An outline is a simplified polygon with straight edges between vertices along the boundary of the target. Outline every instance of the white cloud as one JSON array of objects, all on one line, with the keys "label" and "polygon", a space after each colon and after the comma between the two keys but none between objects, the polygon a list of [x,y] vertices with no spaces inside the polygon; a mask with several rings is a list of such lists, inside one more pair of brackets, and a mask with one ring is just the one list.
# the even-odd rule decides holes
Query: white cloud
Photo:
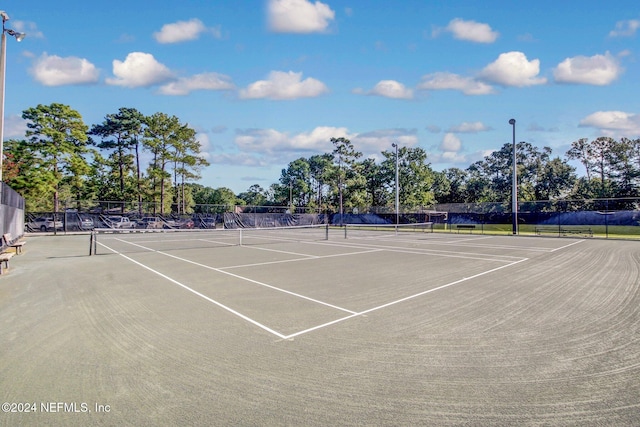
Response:
[{"label": "white cloud", "polygon": [[464,122],[456,126],[452,126],[447,132],[460,133],[474,133],[486,131],[491,130],[491,128],[486,126],[481,122]]},{"label": "white cloud", "polygon": [[[382,80],[376,84],[372,90],[365,93],[368,95],[373,95],[380,96],[397,99],[409,99],[413,98],[413,90],[406,88],[403,84],[393,80]],[[355,90],[354,93],[363,93],[359,90]]]},{"label": "white cloud", "polygon": [[461,140],[457,136],[452,133],[446,133],[444,136],[442,141],[439,147],[439,150],[445,152],[457,152],[461,150],[462,146]]},{"label": "white cloud", "polygon": [[505,86],[511,86],[522,87],[543,84],[547,82],[547,78],[537,77],[540,71],[540,61],[536,59],[529,61],[524,53],[515,51],[500,54],[497,60],[485,67],[480,74],[483,79]]},{"label": "white cloud", "polygon": [[556,82],[561,83],[567,83],[586,84],[602,86],[610,84],[620,76],[623,70],[617,59],[607,52],[603,55],[595,55],[590,57],[578,56],[566,59],[557,66],[554,70],[554,77]]},{"label": "white cloud", "polygon": [[269,30],[282,33],[305,33],[324,32],[335,17],[335,12],[327,5],[319,1],[313,3],[307,0],[268,0],[267,15]]},{"label": "white cloud", "polygon": [[640,20],[635,19],[631,20],[620,21],[616,23],[615,29],[610,32],[609,35],[611,37],[630,37],[634,35],[640,27]]},{"label": "white cloud", "polygon": [[348,130],[343,127],[339,128],[333,127],[322,126],[314,128],[311,132],[305,132],[294,135],[290,140],[290,148],[294,150],[313,150],[325,152],[330,145],[330,139],[333,137],[343,137],[351,139],[353,135],[349,134]]},{"label": "white cloud", "polygon": [[338,127],[319,126],[310,131],[293,134],[272,129],[248,129],[236,131],[235,144],[242,153],[251,153],[254,157],[259,156],[267,162],[271,162],[275,159],[289,162],[293,156],[308,153],[329,153],[333,148],[330,141],[331,137],[346,137],[353,143],[357,150],[363,152],[364,156],[380,156],[382,150],[391,150],[391,144],[395,142],[402,146],[414,146],[418,144],[417,131],[412,129],[387,129],[358,134],[349,132],[348,128]]},{"label": "white cloud", "polygon": [[382,129],[369,132],[352,135],[351,140],[357,150],[363,152],[364,157],[373,157],[381,160],[381,151],[393,151],[392,143],[396,143],[401,147],[412,147],[418,144],[417,130],[413,129]]},{"label": "white cloud", "polygon": [[454,151],[447,151],[441,153],[437,158],[437,163],[447,163],[460,164],[464,164],[468,163],[467,157],[464,155]]},{"label": "white cloud", "polygon": [[153,34],[156,41],[163,44],[178,43],[197,39],[202,34],[208,32],[212,33],[215,37],[220,38],[220,28],[208,28],[198,19],[195,18],[188,21],[180,21],[173,23],[163,25],[160,31]]},{"label": "white cloud", "polygon": [[130,87],[144,87],[166,82],[174,77],[174,73],[169,70],[166,66],[158,62],[151,54],[140,52],[132,52],[127,55],[125,61],[113,60],[113,72],[115,78],[106,78],[106,84]]},{"label": "white cloud", "polygon": [[216,73],[202,73],[190,77],[180,78],[177,80],[161,86],[159,93],[166,95],[187,95],[193,91],[200,90],[231,90],[235,88],[234,84],[228,76]]},{"label": "white cloud", "polygon": [[259,156],[254,155],[250,153],[220,153],[218,154],[213,154],[207,159],[213,164],[219,164],[239,166],[260,167],[268,166],[269,162],[265,159]]},{"label": "white cloud", "polygon": [[311,151],[326,152],[330,145],[330,137],[346,137],[352,139],[346,128],[324,127],[317,127],[310,132],[305,132],[292,135],[272,129],[258,129],[238,130],[235,139],[236,145],[243,151],[255,153],[261,153],[272,154],[279,152]]},{"label": "white cloud", "polygon": [[488,24],[475,22],[476,21],[466,21],[460,18],[456,18],[449,22],[449,23],[445,30],[451,32],[455,39],[464,40],[479,43],[493,43],[498,38],[499,34],[498,32],[492,30]]},{"label": "white cloud", "polygon": [[96,83],[99,78],[99,71],[94,65],[84,58],[70,57],[63,58],[58,56],[43,53],[39,58],[34,61],[30,71],[36,81],[46,86],[57,86],[70,85],[89,84]]},{"label": "white cloud", "polygon": [[462,92],[466,95],[483,95],[495,93],[494,87],[470,77],[464,77],[456,74],[445,72],[438,72],[436,73],[428,74],[422,77],[421,82],[417,87],[417,89],[426,90],[458,90]]},{"label": "white cloud", "polygon": [[600,111],[591,114],[583,119],[579,123],[579,127],[591,127],[599,129],[601,131],[608,131],[608,134],[624,136],[632,138],[640,133],[640,114],[630,113],[619,111]]},{"label": "white cloud", "polygon": [[302,72],[299,73],[291,72],[272,71],[269,75],[267,80],[261,80],[250,84],[247,88],[240,91],[240,98],[247,99],[254,99],[265,98],[275,100],[289,100],[308,97],[316,97],[328,92],[327,86],[320,81],[312,78],[302,79]]}]

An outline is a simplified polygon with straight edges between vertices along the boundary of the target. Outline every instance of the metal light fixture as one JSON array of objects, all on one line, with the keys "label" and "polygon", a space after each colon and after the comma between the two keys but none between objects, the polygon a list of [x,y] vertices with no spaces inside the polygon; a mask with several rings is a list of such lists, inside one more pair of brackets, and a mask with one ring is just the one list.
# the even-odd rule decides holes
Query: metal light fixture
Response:
[{"label": "metal light fixture", "polygon": [[515,129],[516,119],[510,119],[508,124],[512,125],[513,132],[512,145],[513,156],[512,191],[512,211],[513,233],[514,235],[518,234],[518,206],[517,177],[517,169],[516,150],[515,133]]},{"label": "metal light fixture", "polygon": [[15,38],[18,42],[22,41],[26,36],[26,33],[18,32],[14,30],[5,28],[5,23],[10,19],[8,15],[5,11],[0,11],[0,16],[2,19],[2,30],[0,52],[0,181],[2,181],[3,150],[4,130],[4,109],[5,87],[6,52],[6,33]]},{"label": "metal light fixture", "polygon": [[[395,149],[395,200],[396,222],[396,227],[399,223],[399,169],[398,148],[399,148],[397,143],[392,143],[392,145]],[[396,229],[397,231],[397,226]]]}]

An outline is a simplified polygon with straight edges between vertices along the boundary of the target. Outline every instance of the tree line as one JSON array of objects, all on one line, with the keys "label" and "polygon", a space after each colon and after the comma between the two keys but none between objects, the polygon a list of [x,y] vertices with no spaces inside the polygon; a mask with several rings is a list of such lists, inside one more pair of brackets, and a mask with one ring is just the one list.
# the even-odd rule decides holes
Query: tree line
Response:
[{"label": "tree line", "polygon": [[[160,112],[147,116],[132,108],[120,108],[118,112],[106,115],[102,123],[88,127],[78,112],[67,105],[54,103],[30,108],[23,112],[22,118],[26,120],[27,128],[24,139],[13,139],[6,142],[3,175],[5,182],[24,196],[28,211],[60,211],[62,201],[74,200],[79,210],[94,200],[112,200],[150,204],[158,214],[170,213],[173,206],[180,212],[187,212],[187,206],[193,206],[193,200],[187,188],[187,182],[199,179],[201,169],[209,164],[201,154],[195,130],[175,117]],[[143,150],[152,156],[144,171],[141,163]]]},{"label": "tree line", "polygon": [[[525,141],[516,143],[518,202],[640,197],[640,139],[632,140],[625,138],[618,140],[608,137],[600,137],[590,141],[585,138],[574,141],[564,158],[554,156],[550,147],[538,148]],[[259,205],[272,201],[279,205],[308,206],[325,211],[344,212],[348,209],[371,206],[394,208],[395,186],[396,151],[382,151],[382,159],[378,164],[371,158],[360,160],[361,153],[354,150],[353,145],[344,138],[331,138],[335,148],[331,153],[296,159],[283,169],[278,183],[273,184],[266,190],[256,185],[238,196],[244,203]],[[511,204],[513,168],[513,144],[505,143],[502,147],[464,169],[456,167],[434,172],[427,160],[427,153],[421,148],[400,147],[397,151],[399,205],[406,209],[445,203],[498,203]],[[570,161],[577,161],[585,167],[586,175],[579,176]]]},{"label": "tree line", "polygon": [[[160,113],[146,116],[133,108],[120,108],[118,112],[106,115],[102,123],[86,126],[78,112],[65,105],[55,103],[27,109],[21,114],[28,124],[25,138],[5,142],[4,181],[25,197],[28,211],[60,211],[62,201],[74,200],[80,210],[98,200],[126,202],[130,206],[151,206],[154,214],[188,214],[198,210],[197,205],[220,205],[285,206],[294,209],[305,207],[319,212],[347,212],[357,208],[373,206],[393,209],[395,205],[396,166],[399,204],[408,209],[440,203],[475,203],[490,202],[511,203],[513,145],[508,143],[465,169],[451,168],[440,171],[433,170],[424,149],[417,147],[396,147],[381,152],[378,160],[364,157],[347,138],[331,138],[332,152],[294,159],[281,173],[278,181],[265,188],[256,183],[238,195],[227,187],[215,188],[199,185],[200,171],[209,164],[201,153],[195,130],[175,117]],[[640,139],[600,137],[590,141],[586,137],[573,142],[564,157],[554,156],[550,147],[538,148],[525,141],[516,144],[518,201],[640,197]],[[579,176],[570,160],[584,165],[585,175]],[[140,161],[144,153],[150,159],[144,168]]]}]

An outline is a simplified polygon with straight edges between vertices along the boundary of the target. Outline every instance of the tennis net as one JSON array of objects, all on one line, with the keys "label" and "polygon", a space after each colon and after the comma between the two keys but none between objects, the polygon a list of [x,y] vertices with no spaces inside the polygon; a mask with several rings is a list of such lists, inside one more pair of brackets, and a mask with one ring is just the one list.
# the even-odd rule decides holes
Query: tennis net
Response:
[{"label": "tennis net", "polygon": [[418,233],[433,233],[433,222],[424,222],[422,223],[396,224],[346,224],[344,227],[344,238],[369,238],[373,239],[393,237],[398,235],[406,236]]},{"label": "tennis net", "polygon": [[201,230],[197,229],[188,230],[182,229],[95,229],[91,234],[89,255],[100,253],[126,253],[156,251],[166,252],[171,251],[195,249],[210,249],[234,246],[240,246],[295,243],[296,242],[329,240],[329,228],[326,224],[284,227]]}]

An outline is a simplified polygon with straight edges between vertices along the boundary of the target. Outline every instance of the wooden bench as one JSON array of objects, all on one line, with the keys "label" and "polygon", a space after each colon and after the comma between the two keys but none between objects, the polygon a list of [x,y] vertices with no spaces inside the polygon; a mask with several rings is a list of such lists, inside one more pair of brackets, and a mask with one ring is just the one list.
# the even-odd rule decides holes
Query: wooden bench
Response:
[{"label": "wooden bench", "polygon": [[9,269],[8,262],[14,255],[14,253],[4,252],[0,254],[0,275],[4,273],[4,269]]},{"label": "wooden bench", "polygon": [[22,240],[17,239],[13,241],[10,233],[7,233],[2,236],[3,243],[3,247],[5,244],[6,246],[14,248],[16,254],[20,254],[22,251],[22,247],[27,243],[24,241],[20,241]]},{"label": "wooden bench", "polygon": [[458,231],[459,234],[460,230],[469,230],[469,234],[470,233],[476,228],[476,225],[470,224],[458,224],[457,223],[456,228]]}]

